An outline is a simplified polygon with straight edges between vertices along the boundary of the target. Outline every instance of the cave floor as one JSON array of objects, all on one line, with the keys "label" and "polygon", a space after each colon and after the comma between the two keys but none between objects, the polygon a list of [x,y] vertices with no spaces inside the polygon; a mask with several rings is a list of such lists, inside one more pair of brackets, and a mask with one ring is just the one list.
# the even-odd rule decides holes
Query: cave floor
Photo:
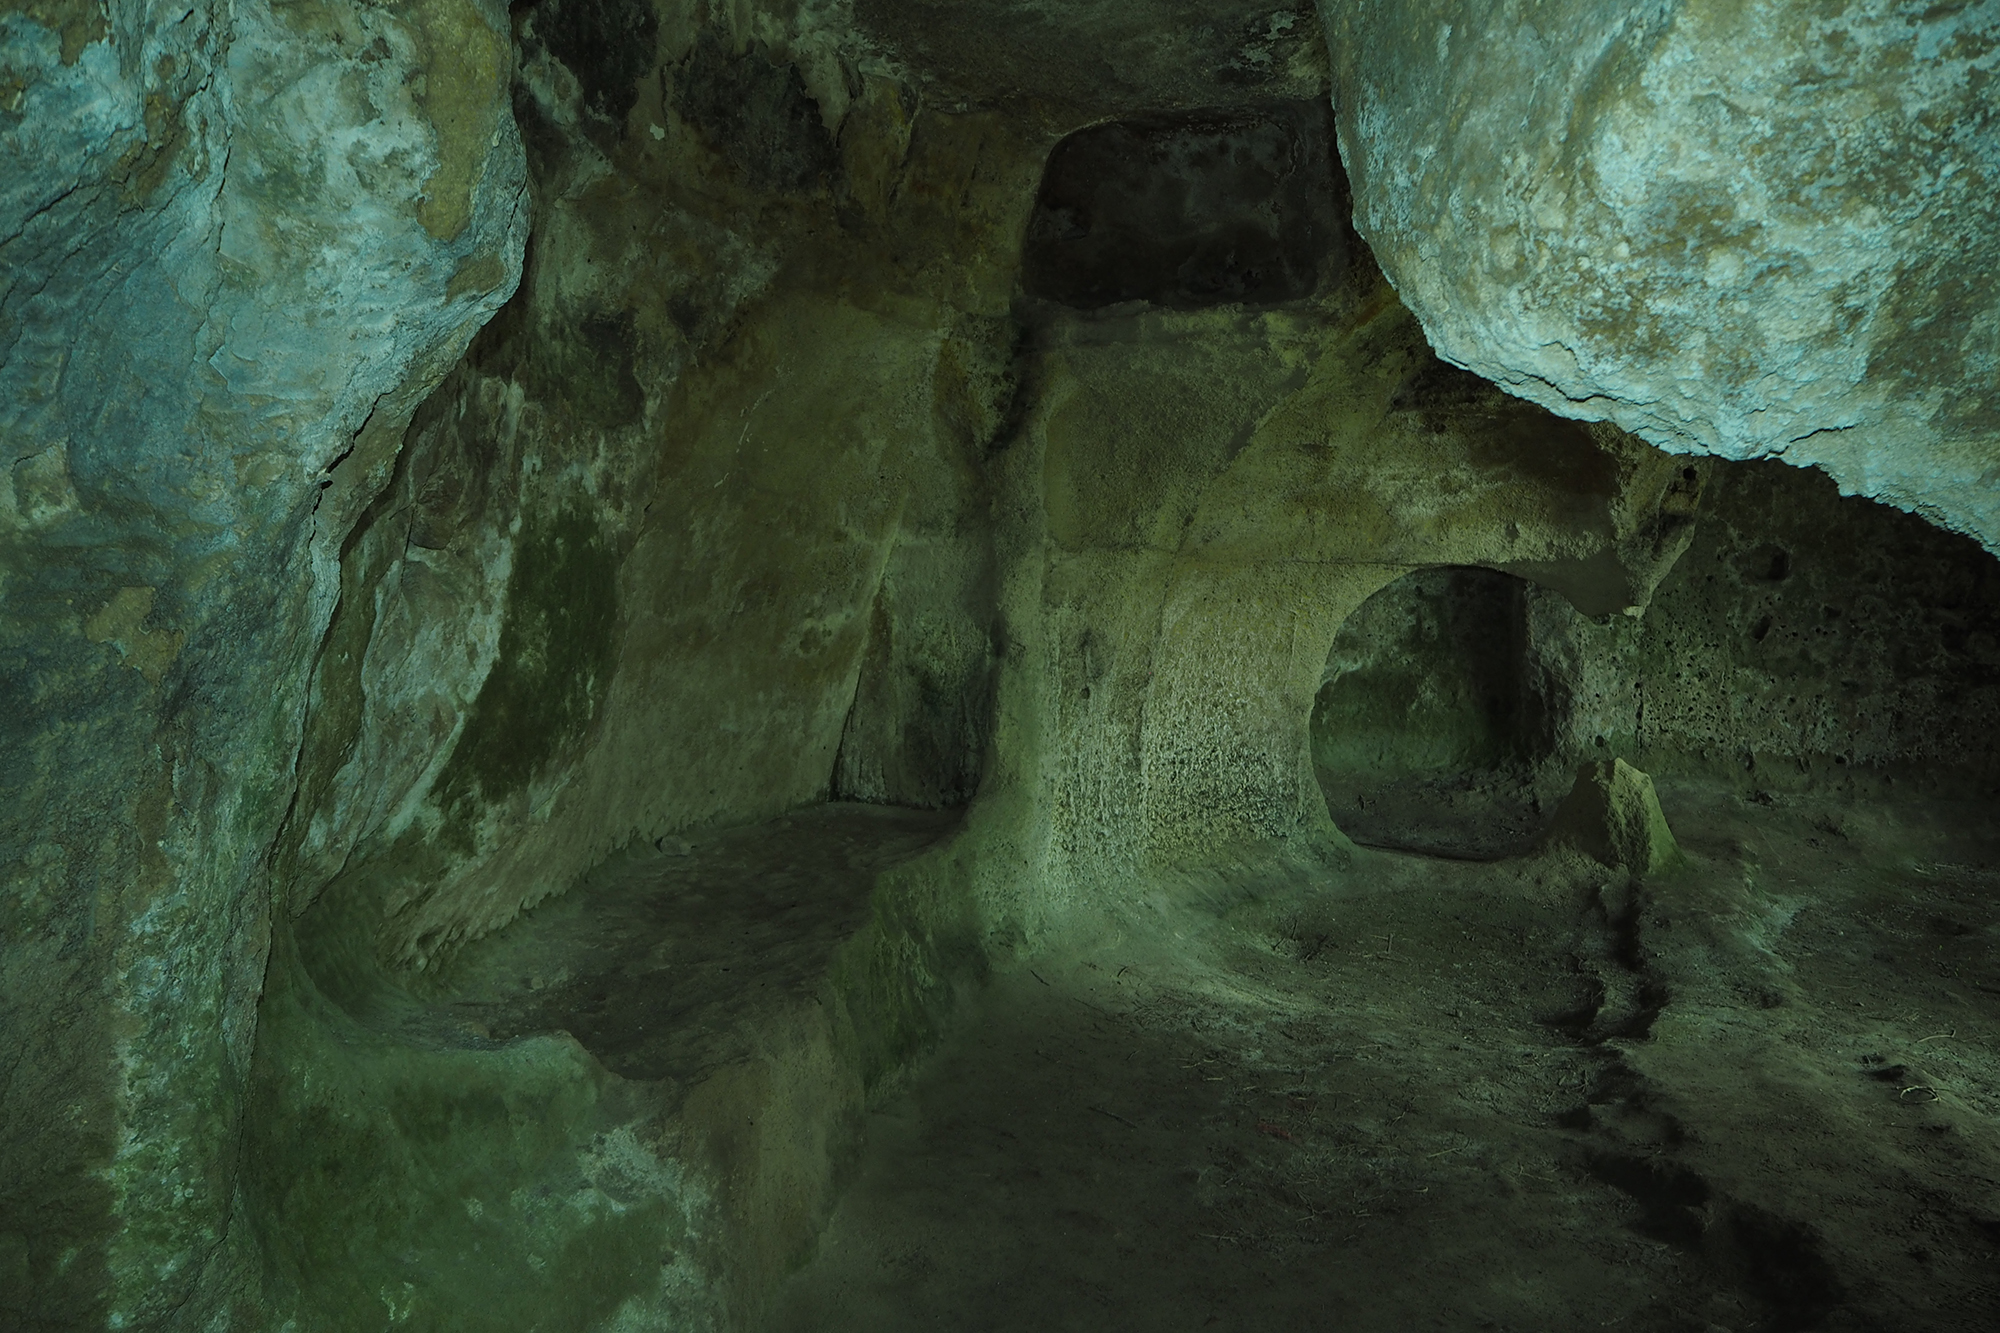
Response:
[{"label": "cave floor", "polygon": [[952,1035],[871,1118],[867,1148],[816,1254],[771,1302],[771,1330],[1357,1329],[1964,1330],[2000,1327],[2000,855],[1990,808],[1921,801],[1820,801],[1662,784],[1662,799],[1691,865],[1641,886],[1565,851],[1487,864],[1369,851],[1338,872],[1270,860],[1145,889],[1128,912],[1071,949],[995,975]]},{"label": "cave floor", "polygon": [[541,906],[516,926],[464,950],[445,979],[449,998],[422,1016],[497,1042],[537,1032],[566,1031],[615,1075],[634,1080],[692,1083],[750,1052],[756,1031],[794,1008],[811,1005],[837,949],[859,931],[870,916],[870,895],[880,873],[943,839],[958,823],[958,814],[834,802],[797,811],[769,822],[671,839],[611,859],[581,889]]}]

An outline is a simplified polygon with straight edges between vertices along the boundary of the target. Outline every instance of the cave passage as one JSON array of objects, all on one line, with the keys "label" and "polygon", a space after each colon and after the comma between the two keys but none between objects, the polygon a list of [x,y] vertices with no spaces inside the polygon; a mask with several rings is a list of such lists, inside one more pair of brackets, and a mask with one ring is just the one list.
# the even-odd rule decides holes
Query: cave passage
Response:
[{"label": "cave passage", "polygon": [[1527,851],[1539,840],[1571,775],[1560,771],[1550,718],[1552,685],[1530,661],[1527,582],[1513,575],[1482,569],[1440,569],[1409,574],[1374,595],[1340,629],[1311,716],[1313,767],[1336,824],[1363,844],[1448,855],[1490,857]]},{"label": "cave passage", "polygon": [[153,6],[9,0],[0,16],[0,1213],[3,1333],[1102,1333],[1605,1329],[1655,1333],[1981,1333],[2000,1328],[2000,433],[1991,403],[2000,136],[1990,132],[2000,6],[1934,5],[1826,33],[1784,0],[1631,6],[1018,0],[433,0]]}]

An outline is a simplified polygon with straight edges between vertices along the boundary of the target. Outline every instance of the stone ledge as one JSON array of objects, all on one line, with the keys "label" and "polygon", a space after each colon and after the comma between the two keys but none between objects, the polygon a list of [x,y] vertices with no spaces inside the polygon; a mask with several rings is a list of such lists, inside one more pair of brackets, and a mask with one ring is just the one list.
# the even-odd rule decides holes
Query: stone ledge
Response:
[{"label": "stone ledge", "polygon": [[838,803],[613,858],[571,892],[461,953],[421,998],[384,976],[378,993],[336,1004],[312,981],[313,952],[329,949],[324,934],[279,950],[254,1096],[251,1171],[267,1253],[270,1313],[303,1329],[545,1327],[743,1327],[754,1318],[770,1288],[809,1253],[854,1151],[871,1088],[917,1047],[931,1014],[901,1011],[897,998],[924,997],[923,978],[872,986],[884,950],[911,972],[931,972],[908,925],[884,925],[892,872],[951,842],[957,814]]}]

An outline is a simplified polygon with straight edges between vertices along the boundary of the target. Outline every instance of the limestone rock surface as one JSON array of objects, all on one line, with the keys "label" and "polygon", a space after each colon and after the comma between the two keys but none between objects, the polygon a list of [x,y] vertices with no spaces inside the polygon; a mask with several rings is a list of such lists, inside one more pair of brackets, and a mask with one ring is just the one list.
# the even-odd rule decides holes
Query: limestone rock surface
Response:
[{"label": "limestone rock surface", "polygon": [[1671,868],[1683,858],[1660,806],[1651,776],[1621,759],[1586,764],[1579,773],[1575,786],[1557,813],[1551,841],[1567,843],[1608,865],[1626,868],[1639,875],[1656,874]]},{"label": "limestone rock surface", "polygon": [[2000,550],[2000,292],[1989,279],[2000,259],[2000,4],[1905,6],[1862,0],[1807,6],[1780,0],[1675,0],[1639,6],[1596,0],[1323,0],[1341,145],[1356,193],[1356,225],[1441,355],[1565,416],[1610,420],[1665,449],[1741,459],[1768,455],[1824,469],[1844,488],[1912,509]]},{"label": "limestone rock surface", "polygon": [[484,0],[420,0],[409,5],[117,4],[54,2],[0,6],[0,577],[0,1063],[0,1326],[218,1327],[247,1283],[246,1228],[230,1226],[243,1098],[268,931],[266,854],[289,807],[309,665],[336,596],[339,552],[354,517],[385,481],[404,423],[515,284],[526,230],[523,157],[506,101],[513,62],[504,6]]},{"label": "limestone rock surface", "polygon": [[911,70],[928,95],[942,106],[1004,108],[1013,119],[1070,128],[1134,111],[1241,105],[1259,100],[1319,95],[1324,90],[1325,60],[1311,9],[1303,0],[1124,0],[1116,4],[1077,4],[1067,0],[852,0],[854,26]]},{"label": "limestone rock surface", "polygon": [[[1338,218],[1322,50],[1308,12],[1235,0],[663,2],[648,0],[198,2],[173,9],[4,0],[0,0],[0,473],[0,1328],[619,1329],[754,1326],[758,1299],[812,1247],[865,1100],[931,1039],[961,983],[1108,907],[1139,912],[1134,884],[1276,843],[1305,863],[1347,852],[1315,776],[1307,723],[1340,625],[1376,591],[1436,566],[1475,566],[1563,600],[1564,648],[1623,643],[1692,543],[1709,464],[1666,455],[1612,426],[1561,420],[1432,355],[1422,328]],[[1847,575],[1756,545],[1747,521],[1719,547],[1751,573],[1726,588],[1754,652],[1805,651]],[[810,839],[766,875],[789,821],[826,802],[919,807],[923,850],[828,892]],[[639,1067],[567,1030],[573,1016],[663,1041],[721,1034],[716,1057]],[[640,864],[691,892],[680,916],[612,928]],[[679,946],[727,941],[788,981],[768,1006],[722,961],[697,976]],[[1651,768],[1632,690],[1572,713]],[[1614,764],[1596,829],[1639,811],[1649,865],[1656,808]],[[622,953],[540,954],[561,925],[596,920]],[[824,908],[802,964],[795,930],[793,878]],[[732,864],[764,893],[698,894]],[[646,1004],[606,1003],[614,973]],[[544,1017],[493,1023],[501,999]],[[1073,235],[1083,212],[1121,225]]]}]

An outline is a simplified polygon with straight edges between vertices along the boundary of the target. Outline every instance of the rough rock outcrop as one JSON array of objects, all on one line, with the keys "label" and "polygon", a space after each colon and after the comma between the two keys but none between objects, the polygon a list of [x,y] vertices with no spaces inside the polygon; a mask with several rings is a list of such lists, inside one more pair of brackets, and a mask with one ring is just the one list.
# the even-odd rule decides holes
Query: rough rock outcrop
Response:
[{"label": "rough rock outcrop", "polygon": [[[761,1295],[811,1244],[871,1089],[883,1086],[934,1033],[956,985],[986,960],[1061,937],[1081,911],[1133,906],[1148,879],[1258,843],[1339,857],[1346,849],[1314,777],[1306,722],[1343,618],[1378,589],[1433,565],[1480,565],[1564,598],[1563,643],[1582,652],[1646,606],[1689,547],[1707,469],[1602,424],[1585,428],[1437,360],[1420,326],[1344,226],[1317,31],[1304,12],[1249,1],[694,4],[650,0],[416,0],[115,10],[69,0],[0,0],[0,1325],[484,1329],[747,1324]],[[673,1070],[622,1064],[561,1033],[558,1012],[550,995],[617,1010],[601,972],[538,972],[535,931],[589,919],[657,852],[713,868],[716,846],[830,800],[925,807],[922,856],[855,873],[811,965],[820,970],[765,1007],[731,1008],[742,977],[702,974],[726,1053]],[[685,942],[741,925],[750,895],[638,925],[624,981],[691,971],[641,925]],[[1789,644],[1844,572],[1792,579],[1787,601],[1756,602],[1755,643]],[[496,993],[558,1015],[486,1029],[455,988],[481,950]],[[1656,711],[1624,706],[1589,715],[1637,757]]]},{"label": "rough rock outcrop", "polygon": [[2000,259],[2000,6],[1680,0],[1637,6],[1606,0],[1323,0],[1343,153],[1356,191],[1356,225],[1442,355],[1566,416],[1611,420],[1665,449],[1740,459],[1771,454],[1826,469],[1844,488],[1915,510],[2000,550],[2000,401],[1995,400],[2000,294],[1989,279]]},{"label": "rough rock outcrop", "polygon": [[1577,776],[1576,783],[1556,814],[1550,840],[1571,845],[1606,865],[1626,868],[1638,875],[1657,874],[1673,867],[1683,858],[1662,810],[1651,777],[1620,758],[1586,764]]},{"label": "rough rock outcrop", "polygon": [[265,854],[289,806],[308,667],[336,596],[339,550],[355,515],[381,485],[406,421],[515,283],[527,222],[522,151],[505,103],[513,62],[503,6],[478,0],[426,0],[393,9],[361,4],[112,6],[54,0],[0,11],[0,590],[0,785],[0,1051],[0,1322],[12,1327],[205,1326],[242,1284],[246,1230],[229,1226],[245,1078],[268,928]]}]

